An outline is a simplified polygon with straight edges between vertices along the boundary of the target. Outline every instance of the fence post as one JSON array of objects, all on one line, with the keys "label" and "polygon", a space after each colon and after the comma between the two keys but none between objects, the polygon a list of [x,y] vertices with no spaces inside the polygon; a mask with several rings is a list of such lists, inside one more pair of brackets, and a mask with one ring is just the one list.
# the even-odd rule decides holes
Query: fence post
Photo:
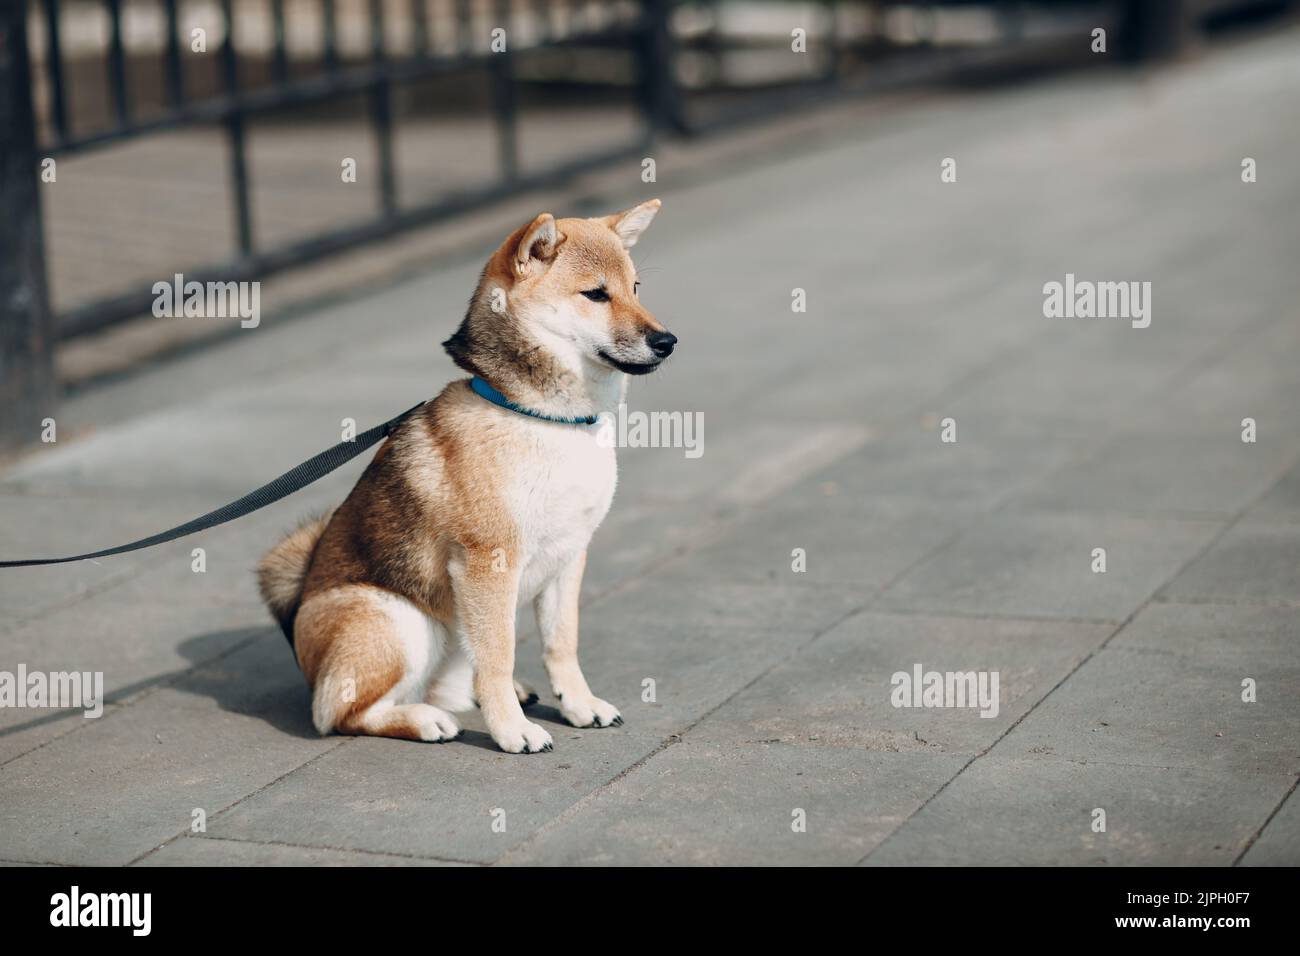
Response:
[{"label": "fence post", "polygon": [[641,78],[643,102],[649,128],[655,135],[667,127],[679,132],[686,132],[688,124],[682,114],[674,70],[675,59],[670,21],[674,0],[642,0],[642,28],[640,50]]},{"label": "fence post", "polygon": [[1191,4],[1186,0],[1126,0],[1121,19],[1121,47],[1126,59],[1136,62],[1173,57],[1183,51],[1188,42],[1191,28]]},{"label": "fence post", "polygon": [[38,161],[26,24],[27,2],[0,2],[0,449],[35,441],[41,433],[41,419],[52,415],[55,392],[53,365],[54,330],[47,295],[40,205]]}]

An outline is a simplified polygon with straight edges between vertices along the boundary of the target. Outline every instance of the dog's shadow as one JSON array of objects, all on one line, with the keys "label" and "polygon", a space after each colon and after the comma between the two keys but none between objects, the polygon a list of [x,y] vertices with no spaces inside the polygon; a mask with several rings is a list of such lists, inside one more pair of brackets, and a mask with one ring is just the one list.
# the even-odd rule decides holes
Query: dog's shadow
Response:
[{"label": "dog's shadow", "polygon": [[[282,634],[270,625],[212,631],[184,639],[176,648],[187,663],[179,668],[119,686],[105,688],[104,705],[110,709],[125,703],[138,703],[144,694],[165,688],[210,699],[224,712],[261,720],[283,734],[302,739],[320,739],[311,719],[311,693]],[[500,753],[499,748],[484,728],[478,710],[457,715],[466,728],[454,742]],[[81,711],[51,710],[36,717],[0,728],[0,739],[45,725],[81,717]],[[562,729],[569,727],[556,707],[538,702],[524,708],[528,719]]]},{"label": "dog's shadow", "polygon": [[[483,727],[480,713],[476,710],[469,713],[455,715],[464,724],[468,724],[453,743],[465,744],[501,754],[501,749]],[[524,707],[524,715],[528,720],[547,726],[554,737],[559,730],[573,730],[572,726],[566,722],[556,707],[540,703],[534,703]]]},{"label": "dog's shadow", "polygon": [[222,711],[262,720],[281,732],[301,739],[319,739],[311,720],[311,694],[299,670],[292,650],[275,627],[252,627],[208,633],[185,639],[177,649],[191,664],[191,668],[173,681],[175,690],[211,698]]},{"label": "dog's shadow", "polygon": [[[123,704],[138,704],[146,695],[166,688],[211,698],[223,711],[261,718],[282,732],[304,738],[317,737],[310,719],[310,693],[280,632],[268,627],[249,627],[209,632],[183,640],[176,648],[186,662],[181,667],[122,685],[105,687],[103,705],[109,711]],[[54,708],[31,719],[0,728],[0,737],[12,736],[37,727],[81,717],[81,712]]]},{"label": "dog's shadow", "polygon": [[[311,721],[311,693],[284,638],[276,629],[259,627],[208,633],[185,640],[178,648],[181,654],[194,663],[192,669],[174,681],[175,689],[211,698],[223,711],[260,719],[285,734],[306,739],[320,739]],[[498,753],[502,752],[485,729],[478,710],[456,715],[466,728],[452,743],[463,744]],[[524,708],[528,719],[551,727],[552,733],[570,727],[556,707],[538,701]],[[215,654],[216,648],[228,648]]]}]

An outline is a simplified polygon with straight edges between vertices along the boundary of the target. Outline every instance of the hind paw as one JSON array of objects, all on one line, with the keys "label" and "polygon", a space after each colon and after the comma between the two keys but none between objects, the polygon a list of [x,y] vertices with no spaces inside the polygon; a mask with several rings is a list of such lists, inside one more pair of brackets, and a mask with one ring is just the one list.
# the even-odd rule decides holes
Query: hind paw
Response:
[{"label": "hind paw", "polygon": [[419,712],[416,716],[414,724],[419,733],[419,738],[424,741],[441,743],[452,740],[459,736],[462,730],[456,718],[448,712],[434,706],[425,704],[419,706]]},{"label": "hind paw", "polygon": [[521,706],[526,707],[539,702],[539,695],[525,682],[515,679],[514,682],[514,689]]}]

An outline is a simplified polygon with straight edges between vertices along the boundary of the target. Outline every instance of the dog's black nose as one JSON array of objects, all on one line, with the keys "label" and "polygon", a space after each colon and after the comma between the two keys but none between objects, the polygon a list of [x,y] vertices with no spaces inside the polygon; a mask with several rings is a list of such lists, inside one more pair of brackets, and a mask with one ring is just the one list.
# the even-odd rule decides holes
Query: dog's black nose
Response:
[{"label": "dog's black nose", "polygon": [[647,344],[660,358],[665,358],[671,354],[678,340],[676,336],[668,332],[653,332],[647,336]]}]

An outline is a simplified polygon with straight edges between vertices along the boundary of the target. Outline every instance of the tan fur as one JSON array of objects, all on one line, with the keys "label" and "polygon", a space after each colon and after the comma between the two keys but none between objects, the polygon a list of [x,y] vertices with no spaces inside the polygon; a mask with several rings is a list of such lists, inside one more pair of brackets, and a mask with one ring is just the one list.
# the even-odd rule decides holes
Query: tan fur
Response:
[{"label": "tan fur", "polygon": [[[550,735],[523,719],[520,704],[537,696],[514,680],[515,613],[526,583],[543,630],[544,663],[566,718],[582,727],[622,722],[614,707],[592,696],[577,662],[577,605],[585,557],[585,539],[562,567],[537,564],[563,528],[539,533],[535,516],[550,514],[548,482],[557,467],[581,482],[589,469],[554,459],[556,443],[587,440],[489,403],[458,380],[399,425],[344,501],[332,514],[307,522],[267,553],[258,570],[263,599],[294,642],[299,665],[314,691],[313,719],[319,731],[443,740],[459,731],[448,710],[466,705],[456,687],[458,654],[472,664],[472,692],[497,743],[513,752],[550,749]],[[635,269],[625,252],[659,208],[657,200],[604,220],[555,219],[545,214],[515,231],[488,261],[461,328],[444,344],[454,359],[524,407],[567,416],[597,413],[590,375],[624,377],[611,365],[609,373],[584,371],[544,325],[559,307],[597,328],[620,362],[644,362],[644,336],[663,327],[635,299]],[[598,523],[613,492],[611,451],[609,480],[576,497],[592,499],[589,521]],[[591,302],[580,294],[599,285],[608,291],[609,302]],[[494,309],[491,294],[498,289],[508,293],[508,309]],[[561,505],[576,496],[555,492]]]},{"label": "tan fur", "polygon": [[293,619],[298,607],[308,563],[320,537],[331,517],[329,512],[305,520],[264,556],[257,569],[259,590],[264,602],[287,636],[291,636]]}]

